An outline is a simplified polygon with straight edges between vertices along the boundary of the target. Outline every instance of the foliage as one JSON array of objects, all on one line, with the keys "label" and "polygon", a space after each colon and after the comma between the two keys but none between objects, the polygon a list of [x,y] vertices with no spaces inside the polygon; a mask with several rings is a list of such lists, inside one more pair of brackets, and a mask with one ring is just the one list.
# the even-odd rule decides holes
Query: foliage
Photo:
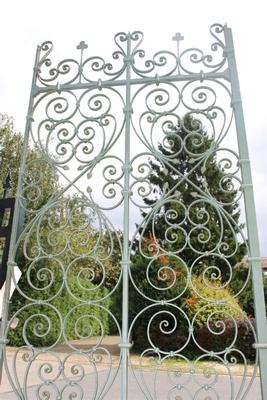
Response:
[{"label": "foliage", "polygon": [[[153,194],[143,200],[151,208],[151,212],[143,211],[143,217],[146,223],[139,228],[139,235],[133,247],[131,274],[134,284],[142,294],[138,293],[134,287],[130,287],[130,323],[141,312],[132,329],[134,348],[139,351],[152,346],[168,351],[174,351],[186,345],[189,323],[185,313],[191,321],[195,318],[194,328],[198,331],[205,329],[209,315],[215,316],[216,312],[219,320],[224,321],[235,318],[243,322],[243,313],[237,300],[232,297],[234,291],[228,281],[233,266],[243,258],[246,253],[246,243],[237,241],[237,235],[242,227],[239,222],[240,212],[237,200],[237,191],[231,187],[231,179],[216,157],[215,144],[202,127],[200,122],[187,114],[177,127],[171,126],[164,144],[159,144],[160,161],[150,160],[150,174],[148,178]],[[201,253],[203,258],[191,271],[192,282],[188,284],[189,269]],[[191,342],[184,351],[192,355],[199,352]],[[212,198],[216,200],[216,204],[223,210],[222,215],[229,215],[230,218],[221,217],[213,203],[208,201]],[[222,312],[218,312],[221,306],[210,300],[220,301],[227,300]],[[175,313],[174,319],[170,314],[172,304],[182,310]],[[204,163],[199,161],[198,154],[209,154]],[[216,338],[223,344],[224,337],[217,334]],[[198,198],[198,193],[204,193],[203,198]],[[230,264],[224,261],[224,254]],[[167,328],[160,331],[159,326]],[[175,318],[178,322],[176,327]],[[145,313],[140,311],[146,309]]]},{"label": "foliage", "polygon": [[[17,188],[20,161],[23,145],[23,139],[22,135],[14,130],[13,122],[11,118],[0,114],[0,161],[1,165],[0,174],[0,196],[2,195],[3,185],[9,172],[12,180],[12,186],[9,195],[11,196],[15,196]],[[39,208],[46,203],[52,192],[55,192],[58,186],[58,179],[54,170],[43,162],[42,167],[42,193],[41,202],[35,204],[35,208]],[[34,161],[40,160],[42,156],[41,152],[36,148],[29,148],[28,151],[27,162],[29,165],[34,164]],[[27,184],[29,185],[34,178],[34,169],[36,174],[36,168],[29,168],[27,176]]]},{"label": "foliage", "polygon": [[[21,150],[23,142],[22,136],[18,133],[15,133],[14,131],[12,119],[9,118],[0,114],[0,161],[1,165],[0,172],[0,197],[2,197],[3,185],[9,172],[11,173],[12,178],[15,183],[17,182],[19,166]],[[16,185],[14,185],[11,190],[10,195],[15,195]]]},{"label": "foliage", "polygon": [[[163,351],[175,351],[180,348],[186,343],[189,334],[190,322],[197,338],[205,331],[209,331],[208,326],[216,326],[216,321],[223,321],[236,319],[242,321],[245,316],[237,300],[231,296],[230,291],[226,288],[221,288],[219,283],[215,285],[210,283],[211,288],[202,282],[200,278],[193,277],[191,283],[181,297],[170,303],[176,307],[171,307],[167,304],[163,306],[153,306],[148,309],[138,317],[134,326],[132,338],[134,343],[134,349],[137,351],[143,351],[151,346],[148,335],[154,345]],[[152,303],[145,300],[139,295],[135,295],[131,290],[130,304],[134,304],[131,308],[131,314],[132,320],[142,308],[148,307]],[[191,341],[185,350],[186,355],[192,357],[199,353],[199,349]],[[222,346],[225,342],[225,337],[222,335],[215,335],[218,343]],[[163,319],[166,323],[167,328],[163,334],[159,327]],[[144,280],[138,284],[141,289],[147,285]],[[178,294],[177,286],[172,289],[173,296]],[[149,320],[153,321],[150,330],[147,330]],[[242,341],[238,341],[241,352],[243,348]],[[163,312],[156,318],[153,317],[156,312]],[[173,312],[174,318],[169,314],[166,312]],[[177,319],[177,327],[173,328]]]},{"label": "foliage", "polygon": [[[247,284],[241,292],[238,297],[239,301],[247,315],[253,317],[255,316],[253,288],[252,281],[250,278]],[[242,287],[247,277],[248,269],[247,265],[240,265],[236,266],[233,270],[232,289],[233,293],[237,293],[240,287]],[[267,313],[267,275],[264,278],[264,290],[266,309],[266,315]]]},{"label": "foliage", "polygon": [[[238,233],[242,225],[239,224],[240,213],[239,206],[236,200],[237,190],[231,189],[231,180],[224,169],[223,164],[218,162],[215,151],[210,151],[210,155],[206,158],[204,163],[199,161],[198,154],[204,154],[210,150],[214,149],[215,144],[208,136],[199,121],[187,114],[182,120],[179,126],[173,127],[167,137],[167,145],[159,144],[159,151],[167,162],[150,161],[151,172],[148,178],[154,194],[154,198],[150,197],[145,198],[145,203],[149,206],[157,206],[157,202],[163,198],[169,201],[163,201],[156,214],[152,225],[152,218],[148,222],[142,235],[147,237],[151,234],[157,239],[164,250],[172,252],[185,248],[179,255],[189,267],[197,256],[196,252],[209,252],[216,247],[221,240],[225,243],[219,250],[227,256],[230,264],[234,265],[242,259],[246,253],[246,246],[244,242],[239,243],[236,248],[236,237],[233,233]],[[223,210],[232,218],[233,222],[224,218],[220,219],[217,209],[209,201],[210,197],[216,199],[217,204],[223,204]],[[215,262],[221,271],[222,280],[227,281],[230,272],[223,261],[215,257]],[[182,227],[190,240],[191,246],[185,246],[185,236],[178,227]],[[196,190],[205,194],[205,199],[201,200],[196,197]],[[181,224],[187,209],[189,217]],[[150,215],[143,211],[143,217],[147,219]],[[197,224],[205,227],[196,229]],[[172,230],[171,226],[176,227],[176,231]],[[223,241],[221,238],[221,229],[223,233]],[[187,179],[180,179],[186,175]]]},{"label": "foliage", "polygon": [[[199,277],[192,277],[192,285],[189,290],[187,298],[183,300],[183,305],[181,305],[191,321],[194,319],[194,328],[200,328],[207,324],[209,316],[213,314],[218,314],[218,319],[227,319],[231,317],[238,318],[244,314],[238,300],[232,296],[228,288],[223,286],[218,282],[215,285],[212,281],[204,283]],[[223,307],[219,307],[221,303]]]},{"label": "foliage", "polygon": [[[233,351],[229,353],[230,357],[233,356],[241,363],[245,361],[240,351],[245,355],[247,361],[255,362],[255,350],[253,346],[255,339],[252,328],[255,329],[255,319],[251,317],[247,318],[240,317],[235,319],[229,318],[223,321],[223,326],[219,327],[222,331],[220,335],[215,335],[214,332],[218,332],[218,326],[212,321],[209,327],[203,326],[197,330],[195,337],[198,344],[207,351],[211,351],[219,353],[227,348],[230,349],[236,349],[239,351]],[[234,341],[235,336],[236,340]]]},{"label": "foliage", "polygon": [[[25,344],[31,345],[37,347],[42,347],[51,346],[56,343],[82,338],[109,333],[109,316],[107,312],[96,304],[87,304],[88,296],[88,290],[90,290],[90,299],[92,302],[96,300],[100,297],[104,297],[107,293],[107,289],[101,288],[95,290],[94,285],[89,284],[87,280],[83,279],[81,281],[82,287],[78,287],[72,292],[75,298],[64,287],[60,294],[55,299],[48,303],[42,302],[39,304],[29,301],[25,301],[24,297],[17,295],[12,304],[12,308],[14,311],[22,309],[17,315],[19,322],[17,328],[9,330],[9,344],[13,346],[21,346]],[[108,298],[100,303],[104,307],[108,310],[110,306],[110,299]],[[35,298],[35,291],[28,289],[27,296]],[[50,291],[46,291],[45,297],[52,297],[54,293]],[[62,316],[63,324],[61,325],[59,315]],[[72,285],[72,280],[68,283]]]},{"label": "foliage", "polygon": [[[24,321],[36,312],[35,318],[31,319],[28,327],[30,342],[37,346],[46,346],[55,343],[56,339],[61,340],[65,339],[60,331],[60,316],[64,317],[70,312],[66,326],[65,340],[67,340],[110,332],[110,325],[113,332],[118,333],[116,325],[108,312],[111,307],[111,298],[107,297],[119,278],[120,270],[112,271],[119,265],[115,263],[119,250],[115,233],[111,233],[113,240],[107,232],[102,232],[102,236],[93,226],[93,220],[79,198],[61,199],[57,206],[49,208],[49,213],[45,214],[38,227],[38,233],[32,227],[31,234],[24,243],[24,254],[29,258],[24,266],[24,273],[19,283],[20,288],[26,297],[30,297],[34,302],[39,301],[41,305],[32,304],[28,307],[28,301],[16,291],[12,299],[11,316],[21,308],[26,306],[25,311],[20,312],[19,319]],[[15,334],[10,333],[11,343],[20,343],[23,323],[22,321]],[[82,304],[83,301],[98,302],[101,306]],[[52,320],[51,327],[45,319],[42,312]],[[111,265],[109,254],[113,256],[114,265]],[[41,332],[34,332],[34,326],[38,328]],[[58,311],[53,310],[54,305]],[[108,310],[103,311],[102,306]]]},{"label": "foliage", "polygon": [[[86,203],[79,197],[61,197],[56,201],[51,200],[59,193],[60,187],[56,171],[46,162],[41,151],[36,148],[28,148],[26,167],[23,176],[25,186],[22,195],[27,199],[26,208],[25,229],[17,256],[17,263],[22,272],[19,287],[24,296],[16,290],[13,295],[9,312],[11,316],[23,307],[19,317],[19,325],[15,331],[9,333],[11,344],[22,344],[22,330],[23,322],[29,318],[29,341],[35,345],[43,346],[52,343],[59,334],[60,326],[57,314],[53,309],[53,305],[58,309],[59,313],[63,315],[82,300],[96,301],[107,296],[116,284],[120,275],[120,248],[117,237],[119,233],[109,232],[101,227],[95,229],[93,217],[88,212]],[[1,169],[0,182],[4,183],[7,173],[11,171],[13,184],[10,196],[16,193],[21,150],[23,145],[23,138],[19,133],[15,133],[11,119],[5,118],[1,126],[0,149],[1,161],[5,167]],[[115,333],[116,326],[110,316],[95,306],[92,311],[92,334],[99,334],[96,317],[102,320],[105,333],[109,332],[109,323]],[[75,307],[75,315],[70,316],[70,321],[67,325],[67,336],[73,338],[75,330],[73,326],[75,318],[79,319],[84,311],[86,316],[92,306]],[[78,296],[78,300],[73,298],[63,283],[63,277],[70,265],[67,281],[68,288],[74,296]],[[109,309],[111,305],[111,300],[106,299],[100,303]],[[52,323],[47,332],[48,322],[41,314],[42,310]],[[50,201],[50,208],[42,213],[43,207]],[[57,292],[58,296],[49,301]],[[34,325],[37,330],[34,335]],[[86,320],[85,316],[80,321]],[[35,314],[34,318],[29,317]],[[32,299],[32,304],[28,299]]]}]

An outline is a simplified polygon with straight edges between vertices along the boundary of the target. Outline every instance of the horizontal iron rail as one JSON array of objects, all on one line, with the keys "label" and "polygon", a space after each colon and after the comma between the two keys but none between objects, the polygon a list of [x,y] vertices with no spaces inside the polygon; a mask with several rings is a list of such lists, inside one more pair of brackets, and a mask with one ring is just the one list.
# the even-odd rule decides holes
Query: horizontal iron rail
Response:
[{"label": "horizontal iron rail", "polygon": [[[194,80],[199,81],[220,79],[223,80],[230,81],[229,77],[228,68],[222,72],[215,72],[205,73],[203,72],[185,75],[180,74],[176,75],[164,76],[155,75],[154,77],[147,77],[133,78],[129,80],[129,85],[139,85],[152,84],[169,83],[181,81],[192,81]],[[50,92],[57,92],[59,93],[66,90],[74,90],[96,88],[102,88],[121,86],[126,86],[127,82],[127,79],[115,80],[103,80],[99,79],[98,81],[86,82],[73,83],[61,84],[58,83],[54,85],[41,87],[37,85],[34,86],[33,95],[36,96],[43,93]]]}]

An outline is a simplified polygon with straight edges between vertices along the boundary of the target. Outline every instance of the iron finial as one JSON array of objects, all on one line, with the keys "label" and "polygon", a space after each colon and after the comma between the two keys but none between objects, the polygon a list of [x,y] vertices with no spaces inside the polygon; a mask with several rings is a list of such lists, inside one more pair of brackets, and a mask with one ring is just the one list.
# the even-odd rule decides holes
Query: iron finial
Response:
[{"label": "iron finial", "polygon": [[183,40],[184,38],[180,32],[179,32],[175,33],[175,34],[172,39],[173,40],[178,42]]},{"label": "iron finial", "polygon": [[78,44],[77,49],[79,50],[83,50],[88,48],[88,45],[84,42],[86,41],[82,41]]}]

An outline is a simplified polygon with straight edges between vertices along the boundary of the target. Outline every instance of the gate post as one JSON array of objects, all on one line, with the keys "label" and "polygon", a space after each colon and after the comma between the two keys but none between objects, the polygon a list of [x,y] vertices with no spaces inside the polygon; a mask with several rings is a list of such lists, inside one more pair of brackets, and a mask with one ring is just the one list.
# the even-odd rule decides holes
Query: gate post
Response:
[{"label": "gate post", "polygon": [[124,61],[126,64],[126,93],[124,113],[125,115],[125,124],[124,173],[124,184],[123,195],[124,199],[123,220],[123,251],[121,264],[122,266],[122,335],[120,344],[122,361],[121,372],[121,400],[128,400],[128,361],[130,344],[128,338],[128,322],[129,314],[128,310],[129,294],[129,198],[130,194],[129,185],[130,163],[130,133],[131,115],[132,111],[131,106],[131,86],[130,82],[131,74],[131,35],[128,31],[127,38],[127,55]]},{"label": "gate post", "polygon": [[239,82],[235,57],[232,30],[225,25],[224,29],[225,37],[225,53],[228,59],[229,73],[232,92],[232,100],[231,104],[234,112],[237,136],[240,158],[239,162],[241,169],[243,185],[242,186],[244,197],[248,236],[250,254],[248,260],[251,265],[252,271],[252,277],[254,297],[256,327],[258,343],[255,344],[255,348],[259,350],[259,360],[261,380],[262,399],[267,400],[267,329],[266,312],[263,285],[263,276],[261,264],[257,225],[251,172],[243,111]]}]

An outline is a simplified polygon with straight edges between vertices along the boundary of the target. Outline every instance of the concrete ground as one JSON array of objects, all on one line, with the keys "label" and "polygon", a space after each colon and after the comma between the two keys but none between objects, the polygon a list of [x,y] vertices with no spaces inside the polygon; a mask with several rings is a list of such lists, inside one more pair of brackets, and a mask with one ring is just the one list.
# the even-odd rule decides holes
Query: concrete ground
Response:
[{"label": "concrete ground", "polygon": [[[64,345],[60,345],[53,349],[53,353],[41,353],[29,368],[29,360],[24,361],[19,352],[17,357],[16,370],[12,370],[12,363],[17,350],[9,347],[6,354],[6,364],[13,379],[16,372],[22,388],[23,386],[23,378],[27,372],[28,379],[26,384],[27,390],[15,393],[5,371],[0,388],[0,400],[52,400],[79,399],[90,400],[96,399],[111,400],[120,400],[120,360],[118,342],[118,337],[106,337],[102,343],[104,349],[98,352],[94,362],[82,353],[70,353],[70,349]],[[169,371],[152,369],[148,361],[142,370],[138,367],[139,359],[136,355],[130,359],[134,367],[129,369],[129,400],[189,400],[193,399],[204,400],[261,400],[260,387],[260,379],[256,376],[252,385],[250,376],[243,382],[239,370],[235,370],[235,375],[231,380],[228,375],[223,375],[223,369],[215,379],[212,372],[205,375],[197,373],[192,376],[186,370],[176,371],[172,364]],[[92,343],[75,341],[71,345],[83,350],[90,348]],[[246,388],[250,389],[246,396]],[[64,364],[63,370],[58,369]],[[50,397],[44,394],[50,392]],[[238,393],[240,387],[243,391]],[[107,353],[104,348],[108,349]]]}]

